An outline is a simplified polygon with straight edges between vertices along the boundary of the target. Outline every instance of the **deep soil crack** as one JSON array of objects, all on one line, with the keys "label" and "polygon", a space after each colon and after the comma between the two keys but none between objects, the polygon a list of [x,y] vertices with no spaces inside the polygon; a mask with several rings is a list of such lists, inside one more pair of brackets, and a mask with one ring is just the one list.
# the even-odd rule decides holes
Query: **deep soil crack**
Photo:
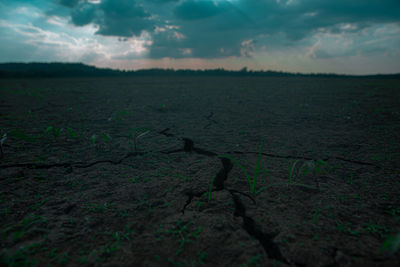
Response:
[{"label": "deep soil crack", "polygon": [[[214,180],[215,191],[225,190],[229,191],[232,197],[235,206],[234,217],[242,217],[243,221],[243,229],[250,235],[258,240],[264,249],[266,253],[270,259],[274,259],[285,263],[289,262],[283,257],[279,248],[274,242],[273,239],[277,234],[272,234],[264,233],[251,217],[246,216],[246,208],[239,198],[235,193],[239,193],[248,197],[256,204],[255,200],[249,195],[239,191],[225,188],[224,183],[227,180],[229,172],[233,169],[233,165],[230,159],[224,158],[220,158],[222,165],[222,167],[217,174]],[[200,197],[207,191],[201,192],[196,194],[191,191],[187,193],[188,198],[182,210],[183,214],[186,208],[192,201],[194,197]],[[189,152],[196,151],[194,148],[194,142],[188,138],[184,138],[184,151]],[[208,153],[205,155],[214,156],[217,155],[212,152],[208,151],[200,150]]]},{"label": "deep soil crack", "polygon": [[[150,153],[157,153],[168,154],[184,152],[195,152],[202,155],[209,156],[216,156],[219,154],[238,154],[242,155],[247,154],[257,154],[260,152],[249,151],[245,152],[241,151],[230,151],[217,153],[199,148],[195,147],[193,141],[188,138],[176,138],[184,141],[184,145],[183,149],[178,149],[166,151],[165,150],[159,151],[135,152],[130,152],[128,153],[120,159],[115,161],[109,160],[100,160],[85,164],[81,162],[65,162],[49,164],[35,163],[29,163],[6,164],[0,165],[0,169],[19,167],[23,167],[33,169],[48,169],[56,167],[68,167],[85,168],[104,163],[109,163],[115,165],[120,164],[127,158],[133,156],[142,155]],[[338,160],[350,163],[367,166],[396,171],[397,169],[383,167],[373,163],[349,159],[333,156],[320,159],[324,161],[334,160]],[[262,152],[261,155],[268,157],[285,159],[306,160],[317,160],[309,157],[297,156],[283,155],[267,153]],[[221,189],[220,181],[225,177],[225,169],[220,171],[217,175],[220,179],[216,179],[218,185],[217,188]],[[167,128],[157,133],[159,133],[167,137],[175,137],[175,135],[167,132],[171,129]]]},{"label": "deep soil crack", "polygon": [[220,190],[224,189],[224,184],[225,180],[227,180],[228,173],[230,172],[233,167],[233,165],[230,159],[222,158],[221,157],[221,161],[223,166],[218,172],[215,178],[214,179],[214,183],[213,183],[216,188],[217,191]]},{"label": "deep soil crack", "polygon": [[234,203],[235,207],[234,216],[236,217],[240,217],[243,219],[243,223],[242,228],[250,235],[258,240],[263,247],[269,258],[273,259],[289,264],[289,263],[283,256],[278,246],[274,242],[273,240],[278,233],[273,233],[269,234],[262,231],[252,218],[246,215],[246,207],[241,201],[239,197],[232,193],[231,193]]},{"label": "deep soil crack", "polygon": [[[323,158],[320,159],[324,161],[335,160],[344,161],[346,162],[355,164],[375,167],[381,169],[386,169],[396,171],[396,169],[386,168],[379,165],[373,163],[360,161],[356,160],[347,159],[342,157],[332,156]],[[302,156],[298,156],[284,155],[274,154],[262,152],[261,155],[268,157],[275,158],[287,159],[300,160],[308,160],[306,161],[313,160],[317,160],[314,158],[306,157]],[[238,154],[242,155],[247,154],[258,154],[259,152],[250,151],[246,152],[240,151],[227,151],[229,152],[224,152],[224,154]]]},{"label": "deep soil crack", "polygon": [[[233,189],[225,188],[224,182],[228,179],[228,175],[233,167],[231,160],[226,158],[220,158],[223,167],[216,174],[213,184],[215,188],[211,191],[227,190],[231,194],[235,208],[233,216],[237,217],[241,217],[243,221],[242,227],[249,235],[255,238],[259,241],[269,258],[289,264],[288,260],[284,258],[278,246],[273,240],[278,233],[264,233],[260,227],[255,223],[254,219],[246,215],[246,208],[237,194],[243,195],[251,199],[254,204],[256,204],[254,198],[247,194]],[[153,152],[130,152],[118,160],[98,160],[90,163],[76,162],[69,162],[49,164],[31,163],[24,163],[1,165],[0,169],[16,167],[22,167],[34,169],[48,169],[56,167],[63,167],[71,170],[74,168],[86,168],[94,166],[98,164],[107,163],[115,165],[122,164],[124,160],[130,157],[134,157],[139,155],[143,155]],[[183,148],[169,151],[158,151],[159,153],[168,154],[181,152],[190,153],[195,153],[211,157],[218,156],[218,153],[194,147],[194,141],[188,138],[179,138],[172,134],[168,133],[169,127],[158,133],[169,137],[173,137],[184,141]],[[376,167],[381,169],[382,167],[372,163],[346,159],[341,157],[328,157],[321,160],[326,161],[334,159],[356,164]],[[269,157],[287,159],[316,160],[308,157],[298,157],[287,155],[281,155],[262,152],[261,155]],[[188,197],[182,211],[183,214],[188,205],[190,205],[194,197],[202,197],[207,191],[194,193],[192,190],[186,193]],[[260,152],[252,152],[232,151],[225,154],[257,154]]]},{"label": "deep soil crack", "polygon": [[20,167],[23,167],[31,169],[48,169],[56,167],[73,168],[86,168],[91,167],[98,164],[107,163],[115,165],[118,165],[122,163],[126,159],[133,156],[143,155],[150,152],[130,152],[120,159],[115,161],[109,160],[100,160],[88,163],[78,162],[73,162],[55,163],[51,164],[31,163],[21,163],[13,164],[1,165],[0,168],[1,169]]}]

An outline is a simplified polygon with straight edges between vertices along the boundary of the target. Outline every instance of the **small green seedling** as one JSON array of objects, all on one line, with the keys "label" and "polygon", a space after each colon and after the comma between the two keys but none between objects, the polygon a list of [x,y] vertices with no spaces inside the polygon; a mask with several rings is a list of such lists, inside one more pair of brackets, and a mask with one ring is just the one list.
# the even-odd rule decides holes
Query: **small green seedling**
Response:
[{"label": "small green seedling", "polygon": [[[309,160],[305,161],[301,160],[296,160],[292,165],[290,169],[289,168],[289,172],[288,185],[293,184],[293,182],[295,178],[300,176],[301,175],[305,175],[311,171],[311,172],[316,173],[321,173],[322,171],[322,167],[327,165],[326,161],[320,160]],[[296,166],[300,166],[297,170],[296,172]]]},{"label": "small green seedling", "polygon": [[201,226],[198,227],[192,232],[189,231],[189,226],[195,224],[191,221],[190,221],[186,223],[178,218],[177,225],[177,230],[173,230],[173,229],[166,231],[170,234],[172,234],[180,237],[181,241],[178,248],[176,252],[176,256],[182,253],[184,245],[188,243],[190,243],[197,240],[199,236],[203,231],[203,227]]},{"label": "small green seedling", "polygon": [[67,129],[69,134],[71,138],[77,138],[78,134],[77,136],[77,133],[73,128],[69,127]]},{"label": "small green seedling", "polygon": [[3,158],[4,156],[3,149],[3,145],[7,138],[7,134],[5,132],[0,140],[0,158]]},{"label": "small green seedling", "polygon": [[292,165],[290,169],[289,170],[289,176],[288,183],[291,184],[294,178],[295,174],[295,171],[296,165],[301,161],[297,160],[292,164]]},{"label": "small green seedling", "polygon": [[259,149],[257,158],[256,167],[252,179],[246,170],[237,160],[232,157],[228,155],[217,156],[220,158],[226,158],[230,160],[240,168],[243,172],[245,176],[249,183],[250,189],[250,191],[254,194],[256,194],[256,182],[258,177],[261,158],[263,147],[263,140],[261,140],[261,143]]},{"label": "small green seedling", "polygon": [[110,135],[106,133],[101,134],[103,135],[103,138],[106,143],[109,143],[111,140],[112,139]]},{"label": "small green seedling", "polygon": [[128,115],[128,111],[127,111],[124,109],[122,109],[122,110],[116,113],[114,117],[110,117],[109,116],[108,121],[117,121],[115,122],[120,123],[124,117],[126,117]]},{"label": "small green seedling", "polygon": [[63,129],[61,129],[51,126],[50,126],[46,128],[45,133],[48,134],[52,134],[54,138],[60,137],[59,136]]},{"label": "small green seedling", "polygon": [[388,253],[389,255],[393,255],[399,250],[400,246],[400,232],[396,234],[398,235],[392,236],[390,236],[386,239],[381,248],[381,252],[384,253]]},{"label": "small green seedling", "polygon": [[316,187],[297,182],[295,182],[295,178],[301,177],[299,176],[301,175],[305,175],[309,172],[311,171],[315,173],[319,173],[322,172],[322,167],[327,165],[326,161],[320,160],[306,160],[308,161],[301,160],[296,160],[289,169],[289,174],[288,181],[286,182],[279,182],[270,184],[266,186],[261,187],[258,191],[255,192],[256,195],[260,193],[264,190],[275,186],[287,185],[288,186],[298,186],[315,190],[315,189],[319,189]]},{"label": "small green seedling", "polygon": [[150,132],[150,129],[146,127],[139,127],[141,128],[133,129],[132,128],[132,133],[133,134],[129,135],[133,137],[134,148],[134,151],[137,152],[137,144],[138,140],[146,135]]},{"label": "small green seedling", "polygon": [[91,144],[95,145],[94,144],[96,143],[98,136],[95,134],[93,134],[90,139]]}]

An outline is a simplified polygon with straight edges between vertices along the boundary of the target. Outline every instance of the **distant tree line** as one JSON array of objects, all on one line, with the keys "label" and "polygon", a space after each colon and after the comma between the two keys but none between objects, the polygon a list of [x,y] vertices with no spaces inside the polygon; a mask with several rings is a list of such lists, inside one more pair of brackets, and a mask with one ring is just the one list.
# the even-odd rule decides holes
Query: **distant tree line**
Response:
[{"label": "distant tree line", "polygon": [[79,63],[2,63],[0,66],[0,78],[26,78],[57,77],[89,77],[112,76],[118,76],[120,73],[120,71],[109,69],[102,69],[87,65]]},{"label": "distant tree line", "polygon": [[[79,63],[0,63],[0,78],[43,78],[82,77],[123,77],[146,76],[242,76],[265,77],[360,77],[360,76],[325,73],[306,74],[300,73],[293,73],[277,71],[257,71],[249,70],[245,67],[238,71],[221,69],[223,68],[215,69],[198,70],[184,69],[175,70],[173,69],[164,69],[158,68],[134,70],[130,71],[109,69],[110,68],[99,68]],[[391,74],[383,75],[367,75],[361,77],[378,78],[389,78],[400,79],[400,74]]]}]

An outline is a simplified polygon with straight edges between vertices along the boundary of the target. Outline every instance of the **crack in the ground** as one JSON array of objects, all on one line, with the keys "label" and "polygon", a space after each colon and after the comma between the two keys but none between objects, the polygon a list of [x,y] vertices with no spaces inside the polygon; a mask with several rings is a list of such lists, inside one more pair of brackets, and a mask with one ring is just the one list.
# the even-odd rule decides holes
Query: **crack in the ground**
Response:
[{"label": "crack in the ground", "polygon": [[[268,157],[284,159],[290,159],[309,160],[315,160],[315,159],[307,157],[300,156],[282,155],[269,153],[261,152],[261,155]],[[254,154],[258,155],[260,152],[249,151],[245,152],[241,151],[230,151],[226,152],[223,153],[227,154],[238,154],[242,155],[249,154]]]},{"label": "crack in the ground", "polygon": [[188,198],[182,210],[182,214],[184,214],[186,207],[191,204],[191,200],[192,201],[194,197],[200,197],[204,195],[207,191],[198,192],[196,193],[192,191],[190,191],[185,194],[189,197]]},{"label": "crack in the ground", "polygon": [[204,117],[210,122],[208,124],[203,127],[203,129],[207,129],[208,128],[213,124],[218,124],[216,123],[218,122],[213,119],[212,118],[214,114],[212,111],[211,111],[209,115]]},{"label": "crack in the ground", "polygon": [[371,166],[381,169],[386,169],[395,171],[395,169],[387,168],[385,168],[376,164],[373,163],[360,161],[348,159],[341,157],[329,157],[325,160],[326,159],[322,159],[325,161],[329,160],[334,159],[351,163],[360,165]]},{"label": "crack in the ground", "polygon": [[169,128],[165,128],[165,129],[157,133],[167,136],[165,137],[174,137],[174,135],[167,132],[171,129]]},{"label": "crack in the ground", "polygon": [[[354,160],[344,158],[342,157],[333,156],[329,157],[321,158],[321,160],[325,161],[334,160],[338,160],[360,165],[371,166],[381,169],[396,170],[389,168],[385,168],[379,165],[373,163]],[[261,155],[268,157],[275,158],[287,159],[302,160],[308,160],[306,161],[312,160],[316,161],[315,160],[317,159],[303,156],[301,156],[281,155],[262,152]],[[259,152],[250,151],[246,152],[238,151],[229,151],[223,153],[228,154],[242,154],[240,155],[247,154],[258,154]]]},{"label": "crack in the ground", "polygon": [[[225,188],[224,184],[228,177],[229,172],[233,169],[233,165],[230,159],[224,158],[220,158],[222,165],[222,167],[216,175],[213,184],[215,187],[215,191],[226,190],[231,194],[235,207],[234,216],[243,218],[243,229],[251,236],[257,239],[270,259],[277,260],[284,263],[289,263],[283,256],[278,246],[273,240],[278,233],[272,234],[264,233],[251,217],[246,215],[246,207],[235,193],[239,193],[248,197],[256,204],[255,200],[250,195],[236,190]],[[188,198],[182,210],[183,214],[188,205],[190,204],[194,197],[201,197],[206,191],[196,193],[196,194],[191,191],[187,193]],[[189,152],[196,151],[194,148],[194,142],[188,138],[184,138],[185,143],[184,146],[184,151]],[[205,154],[211,156],[216,156],[217,154],[209,151],[201,150]]]},{"label": "crack in the ground", "polygon": [[[133,155],[142,155],[156,152],[164,154],[170,154],[182,152],[190,152],[193,151],[199,154],[210,156],[216,156],[219,154],[199,148],[193,147],[191,150],[187,151],[184,149],[186,148],[167,151],[158,151],[136,152],[130,152],[125,155],[122,159],[116,161],[108,160],[101,160],[85,164],[81,162],[65,162],[49,164],[35,163],[26,163],[6,164],[0,165],[0,169],[12,168],[17,167],[23,167],[31,169],[49,169],[55,167],[70,167],[85,168],[93,166],[102,163],[109,163],[114,165],[121,164],[123,160]],[[342,161],[359,165],[375,167],[375,168],[388,170],[397,171],[397,169],[390,168],[381,166],[373,163],[354,160],[348,159],[341,157],[328,157],[320,159],[324,161],[335,160]],[[309,157],[304,157],[288,156],[275,154],[265,153],[261,153],[261,155],[274,158],[290,159],[303,160],[317,160]],[[253,152],[230,151],[220,154],[256,154],[259,152]],[[219,174],[223,176],[223,173]]]},{"label": "crack in the ground", "polygon": [[[264,250],[270,259],[278,260],[278,261],[289,264],[288,260],[283,256],[277,244],[272,240],[280,233],[273,233],[269,234],[262,231],[252,218],[246,215],[246,208],[239,198],[235,193],[243,194],[247,196],[255,202],[255,200],[250,196],[244,193],[239,191],[226,189],[230,192],[235,205],[234,216],[236,217],[240,217],[243,219],[243,223],[242,227],[248,234],[258,240],[262,246]],[[191,191],[185,194],[189,197],[188,198],[182,210],[183,215],[186,208],[192,201],[194,197],[201,197],[206,191],[195,193]]]},{"label": "crack in the ground", "polygon": [[71,167],[73,163],[69,163],[68,162],[64,163],[59,163],[49,164],[31,163],[24,163],[8,164],[0,165],[0,169],[12,168],[17,167],[22,167],[32,169],[49,169],[55,167],[63,167],[68,168],[66,167]]},{"label": "crack in the ground", "polygon": [[[48,164],[36,163],[26,163],[6,164],[0,165],[0,169],[19,167],[23,167],[33,169],[49,169],[55,167],[87,168],[102,163],[109,163],[115,165],[121,164],[125,159],[134,156],[157,152],[164,154],[170,154],[184,152],[195,152],[202,155],[209,156],[216,156],[219,154],[238,154],[242,155],[249,154],[257,154],[260,152],[246,151],[248,152],[238,151],[230,151],[218,153],[195,147],[193,141],[188,138],[176,138],[176,139],[184,141],[184,148],[166,151],[165,150],[159,151],[135,152],[129,152],[119,160],[114,161],[110,160],[101,160],[85,164],[81,162],[69,162]],[[372,163],[349,159],[333,156],[320,159],[324,161],[334,160],[338,160],[359,165],[370,166],[380,169],[384,169],[388,170],[397,171],[397,169],[388,168]],[[313,158],[301,156],[282,155],[262,152],[261,155],[268,157],[285,159],[308,160],[317,160]],[[169,137],[175,137],[175,135],[167,132],[171,129],[167,128],[157,133]],[[217,183],[220,183],[220,179],[224,178],[224,171],[221,169],[217,176],[218,176]],[[221,185],[219,184],[217,186],[221,191]]]},{"label": "crack in the ground", "polygon": [[81,168],[86,168],[91,167],[98,164],[105,163],[109,163],[114,165],[118,165],[122,163],[123,163],[124,160],[131,157],[141,156],[146,154],[146,152],[129,152],[122,158],[116,161],[108,160],[101,160],[86,164],[77,164],[70,167]]},{"label": "crack in the ground", "polygon": [[224,183],[226,179],[227,181],[228,174],[231,170],[233,167],[233,165],[230,159],[225,158],[221,158],[221,162],[223,166],[218,172],[215,177],[214,180],[213,184],[216,188],[216,190],[220,190],[224,189]]},{"label": "crack in the ground", "polygon": [[[211,191],[217,191],[226,190],[231,194],[235,208],[233,216],[237,217],[241,217],[243,220],[242,228],[250,235],[258,240],[264,249],[269,258],[274,259],[289,264],[288,260],[283,256],[278,246],[273,240],[278,233],[264,233],[261,228],[255,223],[254,219],[246,215],[246,208],[237,194],[243,195],[249,198],[255,205],[256,202],[250,195],[233,189],[226,188],[224,184],[227,179],[229,173],[233,167],[231,160],[226,158],[220,158],[222,166],[214,178],[213,186],[216,187]],[[24,167],[34,169],[47,169],[55,167],[62,167],[67,168],[72,171],[73,168],[88,168],[103,163],[107,163],[115,165],[121,164],[126,159],[130,157],[135,157],[139,155],[144,155],[151,152],[130,152],[118,160],[100,160],[89,163],[77,162],[70,162],[49,164],[31,163],[20,163],[16,164],[0,165],[0,169],[15,167]],[[195,153],[211,157],[218,156],[218,153],[195,147],[194,141],[188,138],[180,138],[168,132],[171,129],[167,128],[157,133],[170,137],[174,137],[179,140],[184,140],[183,148],[167,151],[158,151],[159,153],[168,154],[182,152]],[[321,160],[327,161],[333,159],[339,160],[355,164],[365,165],[380,168],[382,167],[372,163],[346,159],[341,157],[328,157]],[[188,197],[182,211],[183,214],[188,205],[190,205],[194,197],[201,197],[208,191],[198,192],[190,191],[186,193]],[[298,157],[267,153],[262,152],[261,155],[269,157],[287,159],[310,160],[316,160],[308,157]],[[231,151],[224,154],[257,154],[260,152],[253,152]],[[210,114],[209,118],[214,115]]]},{"label": "crack in the ground", "polygon": [[192,152],[194,148],[194,143],[191,139],[187,138],[183,138],[184,144],[184,146],[183,151],[186,152]]},{"label": "crack in the ground", "polygon": [[257,205],[257,203],[255,199],[250,195],[246,193],[239,191],[238,191],[234,189],[227,189],[231,194],[236,193],[243,195],[247,197],[252,201],[254,205]]},{"label": "crack in the ground", "polygon": [[242,226],[247,233],[251,236],[257,239],[263,247],[266,253],[270,259],[274,259],[284,263],[290,264],[287,260],[282,254],[277,244],[272,240],[280,233],[270,233],[272,234],[264,233],[262,230],[255,222],[252,218],[246,215],[246,207],[242,202],[239,197],[231,193],[235,206],[234,216],[243,218],[243,224]]},{"label": "crack in the ground", "polygon": [[143,155],[147,153],[145,152],[130,152],[120,159],[115,161],[111,160],[100,160],[89,163],[77,162],[73,162],[55,163],[51,164],[31,163],[21,163],[4,165],[0,165],[0,169],[12,168],[19,167],[23,167],[31,169],[48,169],[56,167],[73,168],[86,168],[91,167],[98,164],[107,163],[115,165],[118,165],[122,163],[126,159],[133,156]]}]

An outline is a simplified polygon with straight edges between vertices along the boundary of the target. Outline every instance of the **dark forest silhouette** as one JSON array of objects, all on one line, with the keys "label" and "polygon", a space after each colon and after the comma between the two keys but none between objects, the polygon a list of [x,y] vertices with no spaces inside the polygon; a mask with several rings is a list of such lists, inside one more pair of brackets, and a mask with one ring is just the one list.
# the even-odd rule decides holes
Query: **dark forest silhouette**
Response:
[{"label": "dark forest silhouette", "polygon": [[391,78],[400,79],[400,74],[353,75],[348,75],[328,73],[314,73],[310,74],[285,72],[279,71],[267,71],[259,70],[257,71],[249,70],[245,67],[240,70],[226,70],[221,68],[217,69],[196,70],[186,69],[178,69],[180,70],[155,68],[151,69],[144,69],[128,71],[105,68],[99,68],[79,63],[0,63],[0,78],[27,78],[76,77],[123,77],[146,76],[243,76],[266,77],[357,77],[380,78]]}]

